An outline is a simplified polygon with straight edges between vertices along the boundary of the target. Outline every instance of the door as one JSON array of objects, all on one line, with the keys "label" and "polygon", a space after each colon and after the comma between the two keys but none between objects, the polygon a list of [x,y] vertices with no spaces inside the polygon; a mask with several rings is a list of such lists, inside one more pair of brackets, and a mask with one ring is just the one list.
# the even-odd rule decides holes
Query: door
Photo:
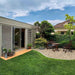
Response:
[{"label": "door", "polygon": [[25,29],[22,29],[21,32],[21,48],[24,48],[25,46]]},{"label": "door", "polygon": [[14,41],[15,45],[15,49],[19,49],[20,47],[20,29],[19,28],[15,28],[15,33],[14,38],[15,36],[15,43]]}]

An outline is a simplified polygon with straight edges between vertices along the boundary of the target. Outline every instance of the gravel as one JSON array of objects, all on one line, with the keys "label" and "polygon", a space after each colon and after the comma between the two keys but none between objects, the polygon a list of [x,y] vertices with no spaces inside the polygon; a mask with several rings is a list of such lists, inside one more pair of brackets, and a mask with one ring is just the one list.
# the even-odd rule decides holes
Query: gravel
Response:
[{"label": "gravel", "polygon": [[41,53],[47,57],[52,58],[59,59],[70,60],[74,60],[75,58],[75,50],[72,50],[72,52],[67,52],[65,53],[61,47],[59,50],[60,51],[55,51],[55,52],[51,50],[53,49],[42,49],[44,50],[37,49],[33,49]]}]

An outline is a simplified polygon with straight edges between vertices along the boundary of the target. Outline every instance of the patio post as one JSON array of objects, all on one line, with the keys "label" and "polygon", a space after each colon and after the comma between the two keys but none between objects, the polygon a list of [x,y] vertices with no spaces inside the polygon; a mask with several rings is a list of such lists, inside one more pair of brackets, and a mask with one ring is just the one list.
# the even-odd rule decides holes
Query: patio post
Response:
[{"label": "patio post", "polygon": [[2,25],[0,25],[0,58],[2,54]]},{"label": "patio post", "polygon": [[27,48],[28,40],[28,29],[26,27],[25,32],[25,48]]},{"label": "patio post", "polygon": [[11,50],[13,50],[13,27],[11,25]]},{"label": "patio post", "polygon": [[14,32],[15,34],[15,30],[14,26],[11,26],[11,49],[13,52],[14,49],[14,45],[15,39],[14,36],[15,38]]},{"label": "patio post", "polygon": [[22,30],[22,28],[18,28],[20,29],[20,49],[21,47],[21,40],[22,40],[21,36],[22,32],[21,34]]}]

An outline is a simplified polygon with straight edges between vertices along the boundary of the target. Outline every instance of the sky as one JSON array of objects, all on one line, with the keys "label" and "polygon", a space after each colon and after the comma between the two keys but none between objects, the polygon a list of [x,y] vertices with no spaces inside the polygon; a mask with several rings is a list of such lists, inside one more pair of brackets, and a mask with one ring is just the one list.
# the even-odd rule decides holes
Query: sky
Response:
[{"label": "sky", "polygon": [[40,22],[44,20],[46,20],[52,24],[53,25],[55,25],[64,21],[65,21],[65,14],[69,14],[71,16],[75,16],[75,0],[0,0],[0,16],[1,16],[12,19],[23,22],[31,24],[34,24],[34,22],[38,21]]}]

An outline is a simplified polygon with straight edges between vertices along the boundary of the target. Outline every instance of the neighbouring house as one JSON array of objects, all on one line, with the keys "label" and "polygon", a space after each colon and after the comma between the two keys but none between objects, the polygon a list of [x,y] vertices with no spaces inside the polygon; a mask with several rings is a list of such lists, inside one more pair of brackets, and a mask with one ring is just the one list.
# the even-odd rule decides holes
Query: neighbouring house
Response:
[{"label": "neighbouring house", "polygon": [[33,44],[35,37],[35,27],[32,25],[25,23],[10,19],[2,17],[0,17],[0,57],[2,54],[2,50],[3,48],[10,49],[13,51],[14,50],[20,49],[23,48],[27,48],[27,44]]},{"label": "neighbouring house", "polygon": [[[54,26],[55,32],[55,33],[62,34],[67,34],[65,33],[69,30],[67,29],[66,28],[65,30],[64,25],[69,23],[71,21],[69,20],[67,21],[65,21],[61,23],[59,23]],[[71,32],[73,35],[73,31],[74,31],[72,28]]]}]

